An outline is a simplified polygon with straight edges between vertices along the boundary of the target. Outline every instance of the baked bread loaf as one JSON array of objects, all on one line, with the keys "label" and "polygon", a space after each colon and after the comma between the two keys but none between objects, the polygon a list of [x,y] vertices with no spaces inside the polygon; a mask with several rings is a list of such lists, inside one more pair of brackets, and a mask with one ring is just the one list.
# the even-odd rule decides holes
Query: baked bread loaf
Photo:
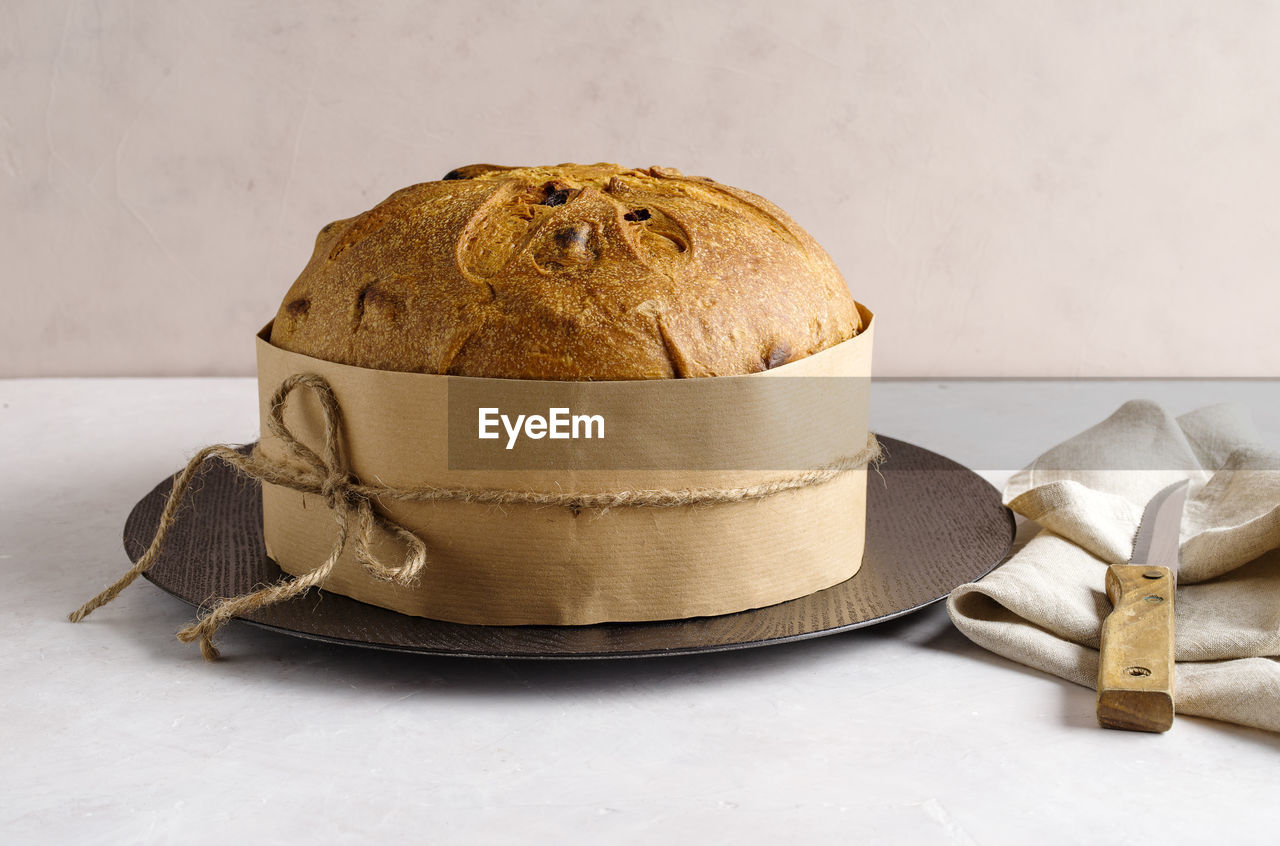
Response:
[{"label": "baked bread loaf", "polygon": [[863,328],[856,305],[828,254],[780,209],[754,194],[667,168],[627,169],[611,164],[548,167],[467,166],[451,172],[443,180],[406,187],[366,213],[323,227],[312,258],[288,293],[275,319],[269,342],[278,347],[330,361],[373,369],[521,379],[620,380],[750,374],[801,358],[854,337]]}]

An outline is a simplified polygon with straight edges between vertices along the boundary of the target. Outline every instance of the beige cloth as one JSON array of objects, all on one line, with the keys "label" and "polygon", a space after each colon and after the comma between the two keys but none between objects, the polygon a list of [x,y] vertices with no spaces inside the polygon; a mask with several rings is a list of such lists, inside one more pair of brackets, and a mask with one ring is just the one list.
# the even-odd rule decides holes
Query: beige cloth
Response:
[{"label": "beige cloth", "polygon": [[978,583],[961,586],[949,598],[948,609],[954,623],[969,639],[993,652],[1088,687],[1095,687],[1101,622],[1112,609],[1103,585],[1107,565],[1127,562],[1145,503],[1160,489],[1183,478],[1192,480],[1182,522],[1181,566],[1175,604],[1175,708],[1181,712],[1280,732],[1280,485],[1280,451],[1263,446],[1245,411],[1234,405],[1212,406],[1175,418],[1150,401],[1129,401],[1103,422],[1052,449],[1011,478],[1003,497],[1012,510],[1039,524],[1040,529],[1009,561]]}]

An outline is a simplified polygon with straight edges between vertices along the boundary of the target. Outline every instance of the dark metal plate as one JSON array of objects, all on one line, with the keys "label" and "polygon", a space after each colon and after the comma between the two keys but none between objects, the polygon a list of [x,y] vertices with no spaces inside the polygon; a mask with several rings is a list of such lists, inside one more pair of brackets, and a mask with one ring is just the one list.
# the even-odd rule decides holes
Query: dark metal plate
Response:
[{"label": "dark metal plate", "polygon": [[[860,572],[844,583],[795,600],[736,614],[671,621],[565,626],[474,626],[411,617],[319,590],[245,616],[244,621],[274,631],[327,642],[425,654],[511,658],[611,658],[696,653],[766,645],[836,633],[901,616],[945,597],[956,586],[978,579],[1005,559],[1013,538],[1014,520],[989,482],[959,464],[909,443],[880,437],[890,456],[868,480],[867,546]],[[219,462],[210,462],[191,490],[159,561],[144,575],[158,587],[195,606],[206,604],[213,598],[241,594],[282,577],[282,570],[266,555],[262,539],[260,486]],[[125,552],[136,562],[151,540],[172,479],[164,481],[135,506],[124,527]]]}]

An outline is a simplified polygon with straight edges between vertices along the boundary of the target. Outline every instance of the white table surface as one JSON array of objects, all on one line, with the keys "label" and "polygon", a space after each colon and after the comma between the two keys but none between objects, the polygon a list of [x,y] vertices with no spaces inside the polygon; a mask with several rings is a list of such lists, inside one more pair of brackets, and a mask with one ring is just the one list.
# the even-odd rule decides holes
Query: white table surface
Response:
[{"label": "white table surface", "polygon": [[[120,531],[132,504],[204,444],[256,438],[256,391],[250,379],[0,381],[0,678],[0,826],[8,843],[330,842],[530,843],[803,842],[943,843],[1280,842],[1280,736],[1184,716],[1162,736],[1100,730],[1094,723],[1092,692],[988,654],[958,635],[940,605],[884,625],[800,643],[701,656],[594,662],[531,662],[433,658],[322,645],[234,624],[220,637],[226,659],[211,665],[172,636],[192,610],[143,581],[78,626],[64,615],[127,568]],[[1228,399],[1247,404],[1269,443],[1280,443],[1280,382],[900,382],[875,383],[873,427],[966,462],[997,484],[1045,447],[1105,417],[1126,398],[1147,395],[1178,413]]]}]

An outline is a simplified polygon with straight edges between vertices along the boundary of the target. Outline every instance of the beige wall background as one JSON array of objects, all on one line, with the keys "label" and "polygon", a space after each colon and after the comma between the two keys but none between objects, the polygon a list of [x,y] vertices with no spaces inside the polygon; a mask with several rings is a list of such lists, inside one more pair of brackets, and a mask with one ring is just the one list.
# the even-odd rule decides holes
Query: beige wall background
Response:
[{"label": "beige wall background", "polygon": [[610,160],[632,165],[663,164],[755,190],[786,208],[830,250],[856,296],[880,313],[876,370],[882,376],[1280,376],[1280,3],[975,0],[971,2],[519,2],[361,3],[9,1],[0,6],[0,285],[0,375],[252,373],[252,334],[272,315],[326,222],[367,208],[396,189],[470,162],[527,163]]}]

